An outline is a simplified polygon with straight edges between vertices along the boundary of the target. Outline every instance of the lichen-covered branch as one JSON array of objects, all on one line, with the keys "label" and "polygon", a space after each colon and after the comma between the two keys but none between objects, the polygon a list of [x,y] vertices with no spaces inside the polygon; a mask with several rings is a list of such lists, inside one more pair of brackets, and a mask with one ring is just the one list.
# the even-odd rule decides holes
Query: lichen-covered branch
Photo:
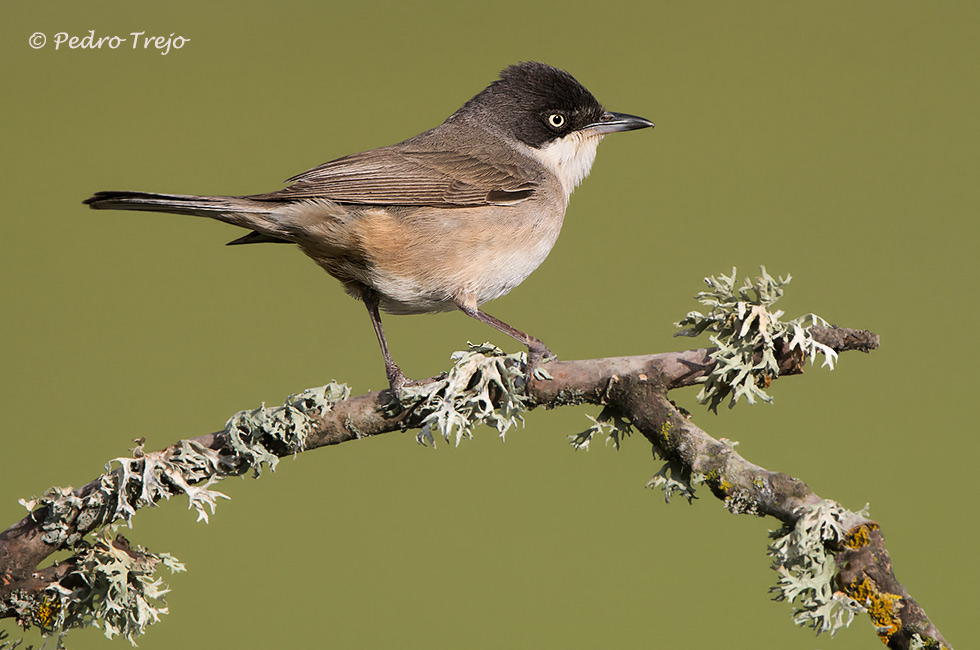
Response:
[{"label": "lichen-covered branch", "polygon": [[[526,409],[588,403],[603,407],[590,428],[572,439],[577,448],[587,447],[594,436],[608,435],[617,443],[633,430],[646,438],[666,463],[650,484],[693,500],[698,485],[703,485],[733,513],[773,517],[781,523],[768,552],[779,575],[775,597],[794,602],[796,623],[834,632],[865,611],[889,648],[950,648],[942,636],[894,575],[878,523],[815,494],[803,481],[753,464],[738,453],[731,442],[708,435],[668,399],[669,391],[696,384],[713,388],[702,392],[703,402],[715,408],[725,396],[766,399],[765,389],[775,377],[800,373],[816,353],[833,360],[843,351],[876,349],[878,337],[870,332],[817,325],[818,319],[780,324],[777,313],[743,306],[740,297],[728,305],[732,318],[689,314],[686,324],[713,332],[719,347],[653,355],[573,361],[553,361],[527,369],[524,354],[506,355],[491,346],[476,346],[460,354],[447,376],[405,392],[399,404],[387,390],[352,397],[344,385],[331,384],[294,395],[281,406],[237,413],[221,431],[178,442],[162,451],[146,452],[138,442],[132,456],[110,460],[105,473],[78,489],[58,488],[25,503],[31,514],[0,534],[0,617],[59,633],[99,619],[107,633],[124,635],[131,641],[166,610],[162,598],[167,588],[151,574],[158,563],[177,571],[183,567],[168,555],[139,549],[109,532],[116,523],[129,523],[140,508],[185,493],[201,519],[209,517],[222,494],[212,488],[220,478],[273,468],[280,457],[398,430],[417,430],[420,443],[435,442],[437,435],[458,444],[483,423],[504,435]],[[39,571],[42,562],[56,551],[69,549],[74,555]],[[765,275],[758,300],[765,303],[777,282]],[[712,298],[733,294],[734,280],[717,286]],[[748,348],[733,333],[750,336],[754,347]]]},{"label": "lichen-covered branch", "polygon": [[[299,394],[277,409],[260,409],[235,415],[224,430],[177,443],[163,451],[147,453],[137,446],[133,457],[116,459],[107,473],[76,490],[54,491],[35,502],[32,514],[0,534],[0,616],[19,618],[24,624],[51,626],[52,588],[78,580],[78,555],[35,574],[36,568],[48,555],[65,548],[77,548],[84,536],[115,521],[127,521],[141,507],[177,494],[187,494],[202,518],[213,509],[216,492],[209,486],[220,477],[258,471],[283,456],[398,430],[443,431],[449,424],[455,441],[470,433],[478,415],[498,419],[497,428],[504,432],[520,411],[512,402],[501,412],[500,400],[513,400],[516,388],[504,384],[524,376],[518,355],[493,357],[495,373],[480,377],[493,404],[477,399],[470,405],[441,396],[439,381],[424,387],[417,403],[401,411],[386,390],[353,397],[337,384]],[[772,516],[792,527],[806,510],[824,502],[801,481],[754,465],[736,453],[730,443],[713,439],[667,400],[669,390],[695,384],[712,369],[711,348],[682,352],[630,357],[550,362],[524,387],[522,408],[588,403],[607,406],[647,438],[668,461],[675,462],[685,476],[698,478],[734,512]],[[837,566],[848,567],[836,575],[840,592],[864,603],[879,629],[890,631],[889,648],[911,647],[913,636],[945,642],[891,572],[878,524],[857,515],[841,523],[846,536],[830,545]],[[865,331],[830,328],[813,332],[837,351],[876,348],[876,336]],[[801,358],[787,348],[778,356],[783,375],[801,371]],[[493,350],[480,347],[463,358],[464,365]],[[110,494],[126,494],[126,499],[110,498]],[[115,493],[111,486],[127,486]]]}]

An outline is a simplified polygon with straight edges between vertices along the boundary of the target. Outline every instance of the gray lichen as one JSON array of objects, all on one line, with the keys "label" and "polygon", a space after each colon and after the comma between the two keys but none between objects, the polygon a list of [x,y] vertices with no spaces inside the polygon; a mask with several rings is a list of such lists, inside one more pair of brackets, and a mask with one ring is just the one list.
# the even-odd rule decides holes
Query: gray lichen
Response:
[{"label": "gray lichen", "polygon": [[665,503],[669,503],[674,494],[678,494],[692,503],[694,499],[699,498],[695,494],[695,485],[704,482],[704,475],[692,471],[687,467],[676,461],[668,460],[646,485],[647,488],[655,489],[659,488],[663,490]]},{"label": "gray lichen", "polygon": [[[794,612],[794,621],[797,625],[813,628],[818,634],[829,631],[832,636],[840,629],[849,625],[857,613],[865,611],[865,606],[835,588],[835,579],[838,569],[829,545],[838,545],[843,542],[847,532],[844,522],[856,516],[835,502],[824,500],[818,504],[801,509],[795,526],[786,526],[772,533],[773,540],[768,552],[773,561],[772,567],[780,576],[778,583],[771,590],[775,600],[792,602],[797,606]],[[859,515],[867,514],[863,511]]]},{"label": "gray lichen", "polygon": [[309,434],[318,426],[321,417],[332,408],[333,404],[350,396],[350,389],[346,385],[332,382],[324,386],[308,389],[296,395],[291,395],[284,405],[270,408],[264,407],[237,413],[226,423],[225,432],[233,458],[227,458],[223,461],[241,473],[252,468],[257,478],[263,464],[275,471],[279,457],[303,451]]},{"label": "gray lichen", "polygon": [[[180,494],[187,494],[190,508],[196,511],[199,519],[207,522],[219,498],[229,498],[211,487],[216,481],[252,470],[257,478],[263,464],[274,470],[279,456],[303,451],[307,438],[336,402],[349,396],[350,390],[344,385],[333,383],[290,396],[284,405],[241,412],[230,418],[222,435],[228,444],[220,449],[211,449],[194,440],[185,440],[162,451],[146,452],[141,438],[130,456],[111,459],[98,481],[98,488],[81,497],[70,487],[52,487],[39,497],[19,502],[36,517],[43,517],[40,528],[43,540],[51,545],[74,550],[76,570],[44,591],[43,602],[23,601],[17,613],[24,626],[35,624],[45,633],[63,635],[68,629],[101,624],[107,636],[122,635],[132,642],[167,611],[163,596],[168,590],[162,580],[152,578],[159,564],[177,573],[185,568],[167,553],[154,554],[142,549],[134,552],[110,537],[116,525],[123,523],[131,527],[135,511]],[[82,532],[99,527],[92,543],[84,541]],[[84,587],[65,588],[80,582]]]},{"label": "gray lichen", "polygon": [[590,427],[581,433],[569,436],[570,444],[577,450],[588,450],[592,441],[596,435],[605,436],[607,444],[613,444],[617,450],[621,447],[622,441],[632,433],[632,426],[620,411],[607,406],[600,413],[598,417],[594,418],[590,415],[585,416],[593,423]]},{"label": "gray lichen", "polygon": [[706,403],[713,412],[730,395],[729,409],[743,396],[750,405],[758,399],[770,403],[773,399],[765,390],[772,379],[778,376],[777,343],[787,341],[791,350],[800,350],[804,358],[813,362],[818,354],[824,355],[824,364],[832,369],[838,356],[835,351],[815,340],[808,332],[814,325],[827,326],[827,321],[812,313],[787,322],[780,321],[783,311],[772,311],[771,307],[782,297],[785,285],[789,284],[791,277],[773,279],[762,266],[760,276],[754,280],[746,278],[742,286],[736,289],[736,268],[730,276],[710,276],[704,280],[710,289],[698,293],[694,298],[710,309],[707,314],[693,311],[675,325],[683,330],[675,336],[695,337],[707,331],[711,342],[718,348],[710,357],[716,362],[711,374],[699,380],[705,384],[697,396],[698,402]]},{"label": "gray lichen", "polygon": [[134,551],[113,537],[114,527],[108,526],[74,558],[77,568],[69,576],[67,582],[80,585],[71,590],[54,583],[46,592],[61,601],[50,627],[62,633],[72,629],[93,626],[101,627],[106,637],[122,636],[135,646],[137,638],[145,632],[146,627],[159,621],[161,615],[169,613],[164,597],[169,590],[162,580],[153,576],[159,564],[174,573],[185,571],[185,566],[167,553],[154,554],[142,549]]},{"label": "gray lichen", "polygon": [[506,355],[498,348],[488,343],[481,345],[469,344],[468,350],[453,353],[454,366],[445,377],[429,383],[403,389],[402,405],[418,409],[425,414],[417,439],[422,444],[436,444],[432,433],[436,432],[447,441],[453,440],[457,446],[464,439],[472,437],[474,429],[482,423],[495,428],[502,439],[512,426],[523,422],[522,412],[526,410],[524,369],[526,362],[526,353]]}]

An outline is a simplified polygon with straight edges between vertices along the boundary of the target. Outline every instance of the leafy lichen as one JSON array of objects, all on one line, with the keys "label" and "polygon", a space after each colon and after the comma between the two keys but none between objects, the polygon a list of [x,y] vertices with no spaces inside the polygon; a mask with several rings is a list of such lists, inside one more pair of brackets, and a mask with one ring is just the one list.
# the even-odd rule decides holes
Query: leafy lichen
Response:
[{"label": "leafy lichen", "polygon": [[[56,648],[63,648],[63,638],[69,630],[91,626],[101,627],[106,637],[122,636],[135,646],[137,637],[143,634],[147,626],[160,620],[161,615],[168,613],[164,595],[170,591],[162,580],[153,576],[159,564],[174,573],[185,571],[184,565],[168,554],[155,554],[142,549],[131,549],[125,539],[115,535],[116,526],[107,526],[99,532],[91,543],[81,542],[74,557],[69,560],[73,569],[59,582],[55,582],[39,592],[16,592],[10,600],[18,621],[24,627],[37,626],[45,637],[57,633]],[[9,643],[0,643],[0,649],[11,650],[21,643],[23,639]]]},{"label": "leafy lichen", "polygon": [[69,582],[80,585],[71,590],[56,584],[48,589],[47,593],[60,599],[60,606],[55,608],[51,628],[64,632],[74,628],[101,626],[106,637],[122,636],[135,646],[137,637],[143,634],[147,626],[160,620],[161,615],[168,613],[164,596],[169,590],[162,580],[154,577],[157,566],[162,565],[174,573],[185,571],[184,565],[166,553],[154,554],[143,549],[131,550],[122,538],[113,539],[113,527],[106,527],[96,539],[76,557],[76,569],[68,577]]},{"label": "leafy lichen", "polygon": [[597,435],[606,437],[606,444],[613,444],[617,450],[621,447],[622,441],[632,433],[632,425],[622,414],[619,410],[606,406],[596,418],[587,415],[592,424],[589,428],[578,434],[569,436],[570,444],[577,450],[588,450],[593,439]]},{"label": "leafy lichen", "polygon": [[833,501],[826,501],[801,509],[795,526],[786,526],[772,534],[774,540],[769,549],[769,554],[773,559],[772,567],[781,577],[772,590],[775,600],[794,602],[797,607],[794,612],[794,621],[797,625],[813,628],[818,634],[829,631],[832,636],[840,629],[849,625],[857,613],[866,610],[865,604],[846,593],[835,589],[835,578],[838,572],[834,557],[828,546],[837,546],[845,540],[847,532],[842,522],[854,515]]},{"label": "leafy lichen", "polygon": [[332,382],[323,386],[308,389],[288,398],[284,405],[268,408],[264,406],[248,411],[242,411],[232,416],[226,424],[224,433],[229,443],[233,458],[223,458],[224,465],[236,468],[225,473],[242,473],[251,468],[258,477],[264,464],[275,471],[279,457],[300,452],[305,449],[307,437],[317,428],[323,415],[331,409],[334,403],[349,397],[351,391],[347,385]]},{"label": "leafy lichen", "polygon": [[[284,405],[241,412],[230,418],[223,433],[228,446],[214,450],[194,440],[185,440],[162,451],[145,452],[144,439],[138,440],[132,456],[116,458],[108,462],[95,490],[77,491],[70,487],[52,487],[39,497],[19,501],[39,521],[42,539],[50,545],[75,550],[76,571],[48,587],[40,597],[26,598],[14,605],[23,626],[36,625],[44,634],[65,633],[68,629],[101,624],[107,636],[123,635],[135,644],[135,638],[167,611],[161,596],[168,591],[161,581],[152,577],[158,564],[177,572],[184,567],[167,553],[154,554],[144,550],[134,551],[110,538],[111,524],[124,523],[131,527],[135,511],[180,494],[187,494],[190,506],[205,523],[213,512],[218,498],[229,498],[210,487],[220,479],[253,470],[258,477],[262,464],[274,469],[279,456],[303,451],[307,438],[334,403],[349,396],[348,387],[333,383],[290,396]],[[91,544],[83,539],[84,531],[102,528]],[[82,582],[85,587],[64,587]]]},{"label": "leafy lichen", "polygon": [[725,496],[723,506],[733,514],[746,514],[758,516],[764,516],[759,507],[758,501],[753,496],[743,489],[732,489],[730,486],[725,492]]},{"label": "leafy lichen", "polygon": [[522,412],[526,409],[524,391],[525,387],[524,370],[526,363],[526,353],[506,355],[496,346],[486,343],[482,345],[470,344],[468,350],[453,353],[454,366],[445,377],[429,383],[403,389],[402,404],[407,407],[416,408],[425,414],[417,439],[422,444],[435,444],[433,432],[437,432],[447,441],[454,440],[457,446],[464,439],[472,437],[475,428],[483,423],[496,429],[502,439],[512,426],[523,422]]},{"label": "leafy lichen", "polygon": [[652,489],[659,488],[663,490],[665,502],[669,504],[673,494],[678,494],[692,503],[694,499],[699,498],[695,494],[695,485],[704,482],[704,475],[692,472],[689,468],[673,460],[668,460],[645,486]]},{"label": "leafy lichen", "polygon": [[772,398],[766,391],[772,379],[779,375],[777,344],[788,342],[790,350],[798,350],[801,355],[813,362],[818,354],[824,355],[824,364],[833,368],[838,354],[809,335],[809,329],[815,325],[826,326],[828,322],[813,313],[787,322],[780,321],[783,311],[772,311],[771,307],[782,297],[785,285],[789,284],[791,277],[773,279],[762,266],[760,277],[748,279],[737,289],[736,268],[729,277],[722,274],[704,279],[709,289],[694,296],[700,303],[710,308],[707,314],[693,311],[675,325],[683,330],[675,335],[694,337],[708,331],[711,342],[718,348],[711,356],[716,363],[710,374],[700,380],[704,385],[696,398],[714,411],[730,395],[729,409],[733,407],[743,396],[750,405],[757,400],[771,402]]}]

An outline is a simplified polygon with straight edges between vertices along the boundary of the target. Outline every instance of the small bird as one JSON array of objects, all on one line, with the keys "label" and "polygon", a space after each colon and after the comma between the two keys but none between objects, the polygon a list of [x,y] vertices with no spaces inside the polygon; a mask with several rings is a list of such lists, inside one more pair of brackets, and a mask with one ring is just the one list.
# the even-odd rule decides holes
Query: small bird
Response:
[{"label": "small bird", "polygon": [[397,398],[405,386],[413,384],[391,358],[378,309],[399,315],[458,310],[511,336],[529,348],[529,367],[552,355],[543,342],[482,311],[479,305],[509,293],[543,262],[557,240],[571,192],[589,173],[600,141],[606,134],[655,126],[648,119],[605,110],[592,94],[567,72],[542,63],[526,62],[503,69],[500,77],[435,128],[400,143],[339,158],[288,179],[283,190],[244,196],[198,196],[120,191],[101,191],[83,202],[92,208],[152,211],[210,217],[251,231],[228,245],[268,242],[292,243],[341,283],[346,291],[366,305],[384,357],[387,379]]}]

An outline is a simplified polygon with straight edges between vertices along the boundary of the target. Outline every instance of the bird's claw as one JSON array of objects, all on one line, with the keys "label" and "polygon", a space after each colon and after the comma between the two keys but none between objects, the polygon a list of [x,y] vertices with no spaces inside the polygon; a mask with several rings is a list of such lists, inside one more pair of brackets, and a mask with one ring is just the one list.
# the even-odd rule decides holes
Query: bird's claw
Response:
[{"label": "bird's claw", "polygon": [[446,377],[446,373],[444,372],[438,375],[424,379],[418,380],[406,377],[402,371],[396,366],[389,368],[387,372],[390,389],[395,400],[400,404],[404,395],[404,389],[414,387],[423,386],[440,380]]},{"label": "bird's claw", "polygon": [[535,374],[541,365],[549,361],[557,360],[557,356],[553,353],[543,343],[537,346],[529,346],[528,355],[528,359],[525,371],[525,385],[529,387],[532,381],[535,378]]}]

